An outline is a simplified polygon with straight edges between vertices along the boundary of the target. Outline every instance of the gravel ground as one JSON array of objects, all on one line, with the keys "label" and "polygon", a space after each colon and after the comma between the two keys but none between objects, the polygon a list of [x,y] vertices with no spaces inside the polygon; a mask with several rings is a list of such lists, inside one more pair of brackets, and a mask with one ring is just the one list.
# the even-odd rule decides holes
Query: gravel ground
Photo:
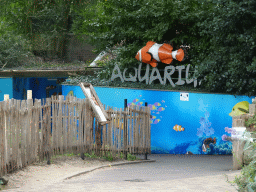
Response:
[{"label": "gravel ground", "polygon": [[86,171],[91,168],[100,166],[104,165],[108,165],[112,163],[125,162],[129,161],[121,159],[116,159],[112,161],[108,161],[104,159],[94,159],[87,157],[83,160],[78,156],[60,156],[52,159],[52,164],[47,165],[46,161],[39,163],[35,163],[27,167],[7,175],[9,180],[8,184],[4,186],[2,184],[1,189],[4,190],[22,188],[37,188],[41,186],[45,186],[53,184],[60,181],[69,176],[76,173]]}]

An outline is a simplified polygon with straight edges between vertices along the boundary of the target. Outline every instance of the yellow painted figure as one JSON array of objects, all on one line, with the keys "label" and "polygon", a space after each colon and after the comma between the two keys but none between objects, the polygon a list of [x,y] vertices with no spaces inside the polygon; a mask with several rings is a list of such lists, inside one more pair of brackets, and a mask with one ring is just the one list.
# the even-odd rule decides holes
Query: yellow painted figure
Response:
[{"label": "yellow painted figure", "polygon": [[245,101],[243,101],[238,103],[232,108],[232,112],[229,113],[230,116],[237,116],[248,113],[249,111],[249,102]]},{"label": "yellow painted figure", "polygon": [[[117,127],[118,129],[121,125],[121,129],[123,129],[123,121],[120,126],[120,120],[118,118],[117,124],[118,122],[118,127]],[[114,120],[114,125],[115,123],[115,118]]]}]

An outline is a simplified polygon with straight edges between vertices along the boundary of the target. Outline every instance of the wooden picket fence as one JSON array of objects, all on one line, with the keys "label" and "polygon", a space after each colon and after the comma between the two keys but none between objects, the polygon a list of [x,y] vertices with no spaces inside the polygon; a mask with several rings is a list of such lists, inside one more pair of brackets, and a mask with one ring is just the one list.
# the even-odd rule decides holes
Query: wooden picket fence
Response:
[{"label": "wooden picket fence", "polygon": [[49,164],[51,156],[69,153],[79,154],[89,153],[93,152],[100,156],[111,153],[114,157],[117,155],[130,153],[133,154],[150,154],[150,111],[149,107],[141,107],[135,106],[122,109],[115,109],[108,107],[106,110],[109,115],[109,119],[108,123],[102,126],[96,119],[87,99],[80,99],[73,97],[68,97],[64,101],[64,96],[60,95],[42,101],[37,99],[19,100],[11,99],[7,101],[0,102],[0,177],[7,173],[26,166],[35,162],[41,162],[46,159]]}]

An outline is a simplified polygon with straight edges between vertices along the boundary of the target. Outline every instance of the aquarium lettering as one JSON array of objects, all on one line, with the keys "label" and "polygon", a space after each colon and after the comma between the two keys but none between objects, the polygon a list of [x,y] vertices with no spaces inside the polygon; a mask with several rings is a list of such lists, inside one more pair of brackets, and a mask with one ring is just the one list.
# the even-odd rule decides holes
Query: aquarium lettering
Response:
[{"label": "aquarium lettering", "polygon": [[[162,78],[158,69],[159,68],[153,67],[151,73],[150,72],[150,68],[148,64],[146,67],[146,71],[143,77],[141,75],[141,71],[142,63],[141,63],[138,68],[133,68],[134,70],[134,74],[133,76],[130,72],[128,75],[129,77],[125,76],[128,69],[126,68],[121,72],[119,67],[116,64],[112,72],[111,81],[112,81],[117,78],[120,78],[122,82],[126,81],[137,82],[137,80],[140,82],[145,81],[147,85],[148,84],[152,84],[153,81],[158,79],[161,84],[165,85],[167,81],[174,87],[177,85],[191,84],[190,83],[194,82],[194,87],[198,86],[197,85],[197,78],[194,78],[188,79],[190,64],[186,66],[182,65],[183,66],[176,66],[176,67],[172,65],[166,66],[164,70],[164,77]],[[174,74],[175,70],[178,70],[178,82],[174,83],[171,77]],[[186,76],[185,80],[182,79],[182,70],[186,70]],[[199,85],[202,84],[200,80]]]}]

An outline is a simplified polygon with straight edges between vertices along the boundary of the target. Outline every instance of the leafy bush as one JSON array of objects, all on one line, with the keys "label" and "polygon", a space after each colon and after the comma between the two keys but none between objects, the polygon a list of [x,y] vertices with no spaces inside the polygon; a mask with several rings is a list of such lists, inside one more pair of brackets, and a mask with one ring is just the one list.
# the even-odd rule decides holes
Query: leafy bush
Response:
[{"label": "leafy bush", "polygon": [[27,40],[20,35],[16,35],[11,33],[6,33],[0,36],[0,66],[3,70],[4,67],[12,68],[10,67],[16,67],[22,65],[24,65],[24,63],[28,57],[32,55],[28,50],[28,45]]},{"label": "leafy bush", "polygon": [[[248,140],[245,145],[244,147],[244,151],[249,150],[251,150],[250,155],[251,161],[248,165],[243,167],[241,173],[241,175],[237,177],[238,176],[236,176],[234,181],[230,183],[236,183],[238,187],[238,191],[241,192],[255,192],[256,190],[256,143],[249,140]],[[254,133],[256,133],[255,131]]]}]

